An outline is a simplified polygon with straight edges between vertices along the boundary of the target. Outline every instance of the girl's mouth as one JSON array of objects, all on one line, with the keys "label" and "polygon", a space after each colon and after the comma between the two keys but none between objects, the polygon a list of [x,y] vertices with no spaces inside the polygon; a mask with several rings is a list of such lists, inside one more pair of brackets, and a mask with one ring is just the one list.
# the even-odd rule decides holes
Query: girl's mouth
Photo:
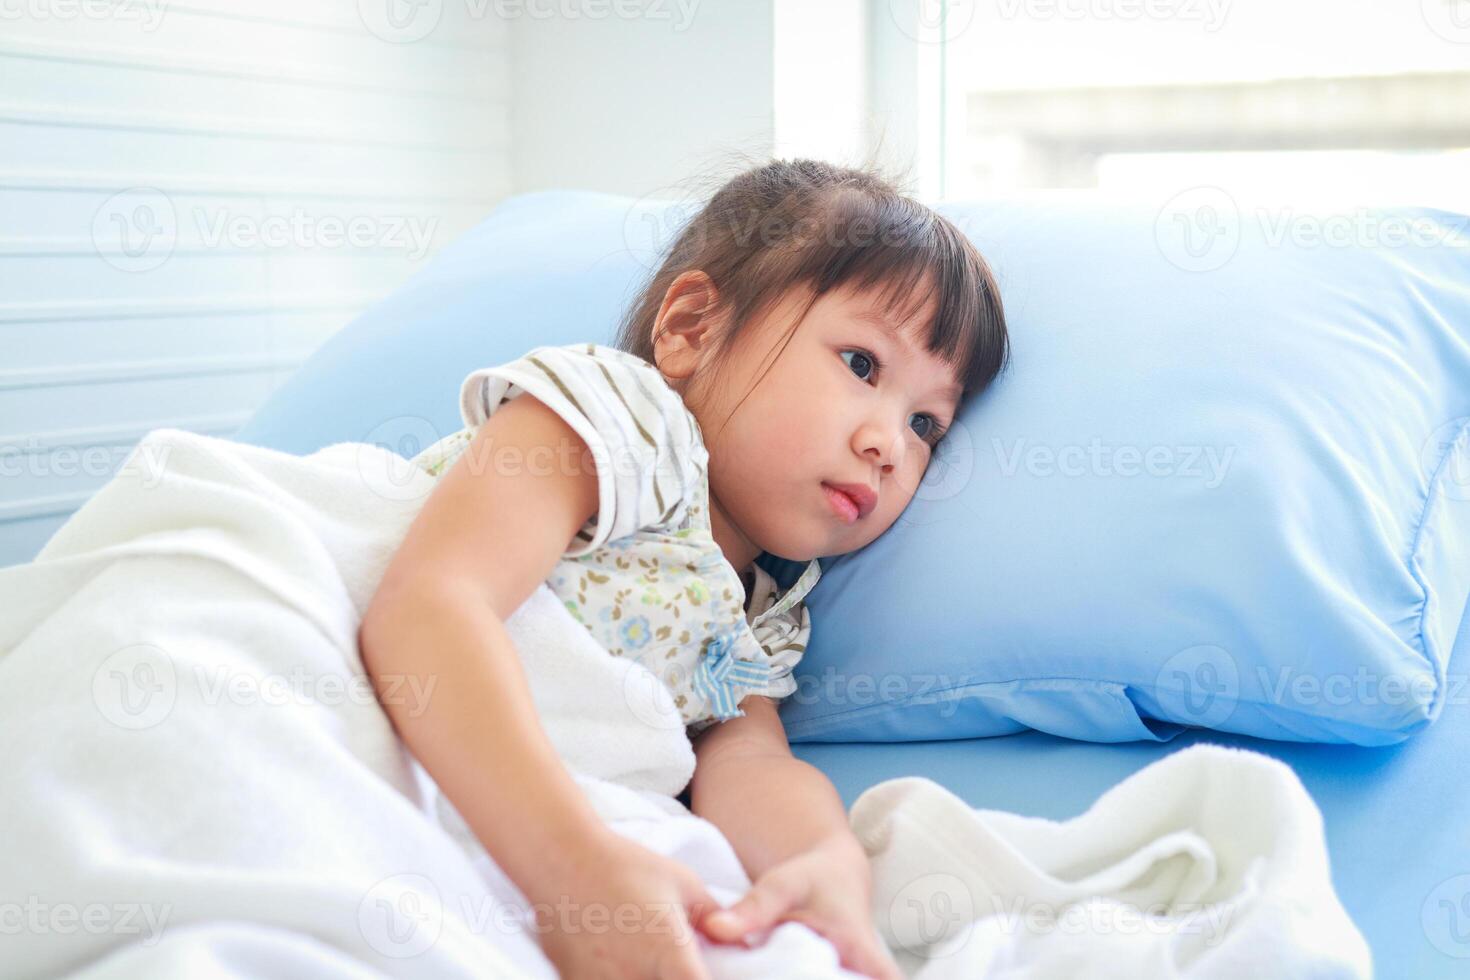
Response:
[{"label": "girl's mouth", "polygon": [[859,506],[850,496],[823,483],[822,488],[833,511],[846,523],[851,524],[856,522],[860,515]]}]

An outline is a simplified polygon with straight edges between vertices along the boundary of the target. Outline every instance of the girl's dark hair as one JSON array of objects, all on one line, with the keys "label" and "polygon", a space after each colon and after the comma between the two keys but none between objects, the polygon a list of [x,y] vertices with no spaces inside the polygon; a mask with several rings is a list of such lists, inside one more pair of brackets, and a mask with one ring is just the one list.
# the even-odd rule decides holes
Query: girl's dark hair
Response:
[{"label": "girl's dark hair", "polygon": [[712,356],[716,371],[726,363],[744,329],[777,304],[792,288],[809,287],[811,294],[781,346],[785,346],[818,297],[850,282],[859,292],[878,285],[881,308],[890,315],[907,299],[913,302],[898,315],[903,323],[929,299],[930,292],[915,293],[915,286],[926,281],[938,297],[936,313],[927,326],[927,350],[955,368],[963,399],[988,387],[1008,360],[1008,337],[999,289],[988,265],[968,238],[949,219],[903,194],[874,165],[852,168],[809,159],[774,160],[748,169],[723,184],[683,226],[620,323],[615,346],[654,364],[652,329],[670,284],[683,272],[701,269],[716,284],[719,312],[729,320]]}]

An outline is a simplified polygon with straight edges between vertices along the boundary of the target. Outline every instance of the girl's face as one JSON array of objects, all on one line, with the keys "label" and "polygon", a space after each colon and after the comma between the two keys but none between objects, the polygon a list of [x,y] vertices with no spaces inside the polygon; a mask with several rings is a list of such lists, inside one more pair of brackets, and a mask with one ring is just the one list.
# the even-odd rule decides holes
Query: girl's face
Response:
[{"label": "girl's face", "polygon": [[[939,434],[953,422],[961,390],[953,368],[923,348],[922,333],[937,301],[931,296],[910,320],[899,324],[881,314],[875,292],[859,293],[844,286],[819,297],[783,351],[776,353],[805,296],[790,294],[767,316],[747,328],[714,390],[685,392],[686,401],[699,423],[710,455],[711,518],[716,539],[735,568],[743,569],[762,551],[801,561],[858,550],[884,533],[908,505],[923,478]],[[823,484],[854,484],[868,487],[877,499],[873,509],[852,521],[836,508]],[[676,370],[690,358],[704,359],[698,350],[671,350],[669,360]]]}]

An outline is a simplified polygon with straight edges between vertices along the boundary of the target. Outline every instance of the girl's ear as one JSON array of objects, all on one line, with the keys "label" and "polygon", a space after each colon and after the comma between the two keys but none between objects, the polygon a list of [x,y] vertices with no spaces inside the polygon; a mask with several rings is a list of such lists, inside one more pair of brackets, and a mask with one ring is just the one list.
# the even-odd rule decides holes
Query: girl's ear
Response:
[{"label": "girl's ear", "polygon": [[718,333],[715,313],[720,295],[712,279],[701,270],[689,270],[679,274],[669,287],[654,323],[651,337],[655,366],[677,391],[695,374],[700,364],[711,356]]}]

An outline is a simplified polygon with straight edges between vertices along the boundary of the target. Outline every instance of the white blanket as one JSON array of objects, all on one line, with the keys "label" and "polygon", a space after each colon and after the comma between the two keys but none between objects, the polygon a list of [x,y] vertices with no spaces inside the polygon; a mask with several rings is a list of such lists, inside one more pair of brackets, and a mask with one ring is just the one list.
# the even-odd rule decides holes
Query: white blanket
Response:
[{"label": "white blanket", "polygon": [[873,862],[876,922],[906,974],[926,980],[977,978],[1040,978],[1237,980],[1250,977],[1370,980],[1373,973],[1370,951],[1332,890],[1320,813],[1289,766],[1258,752],[1198,743],[1158,760],[1108,790],[1084,813],[1065,823],[970,807],[931,779],[899,778],[876,784],[858,796],[849,811],[851,824]]},{"label": "white blanket", "polygon": [[[302,457],[162,428],[145,437],[118,473],[54,535],[34,562],[0,570],[0,741],[4,746],[0,913],[6,976],[554,977],[535,940],[525,903],[397,738],[362,669],[355,642],[360,615],[433,480],[384,448],[345,442]],[[1368,977],[1368,951],[1331,891],[1317,812],[1288,769],[1270,760],[1184,751],[1120,784],[1087,815],[1062,826],[966,807],[929,780],[892,780],[869,789],[852,809],[853,824],[873,856],[877,929],[920,978],[1027,976],[1126,976]],[[672,798],[690,779],[695,760],[668,692],[640,664],[607,656],[543,585],[507,620],[547,734],[599,813],[614,830],[696,869],[719,902],[736,901],[750,884],[726,838]],[[1171,932],[1017,931],[992,914],[992,898],[1066,906],[1093,891],[1138,904],[1224,902],[1220,941],[1186,937],[1180,916]],[[839,966],[833,946],[801,923],[787,922],[755,950],[698,940],[713,978],[857,977]],[[385,695],[422,706],[433,690],[404,686]],[[945,899],[968,900],[957,926]]]}]

